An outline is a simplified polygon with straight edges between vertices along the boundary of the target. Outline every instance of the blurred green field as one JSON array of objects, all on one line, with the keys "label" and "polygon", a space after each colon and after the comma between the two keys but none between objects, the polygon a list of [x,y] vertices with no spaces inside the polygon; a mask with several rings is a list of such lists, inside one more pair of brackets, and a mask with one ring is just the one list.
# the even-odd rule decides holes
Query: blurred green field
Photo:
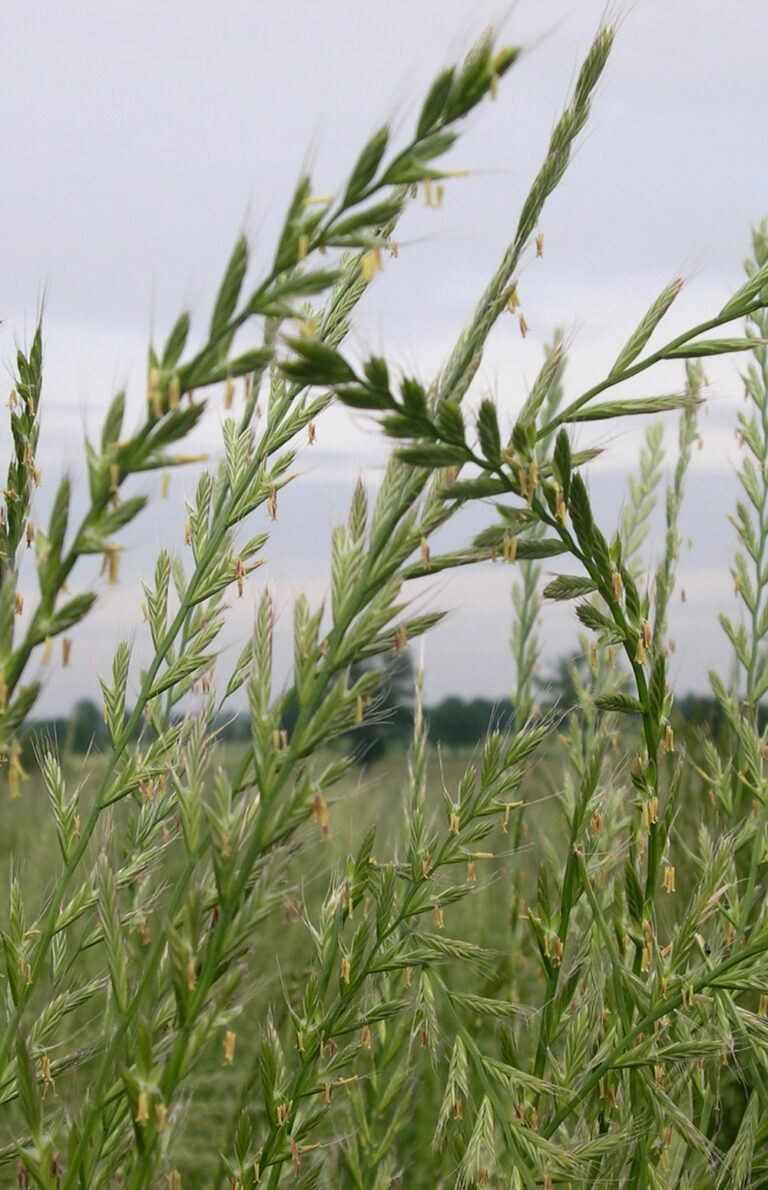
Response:
[{"label": "blurred green field", "polygon": [[[408,753],[404,750],[391,749],[383,758],[363,768],[353,767],[340,784],[329,807],[330,819],[328,836],[312,818],[300,832],[287,871],[288,890],[282,906],[265,921],[251,954],[259,957],[246,978],[247,994],[236,1026],[239,1063],[230,1068],[222,1063],[221,1038],[213,1036],[185,1105],[184,1152],[175,1156],[180,1168],[195,1171],[192,1185],[204,1185],[218,1156],[212,1139],[221,1140],[221,1122],[237,1092],[234,1079],[242,1080],[243,1058],[252,1058],[254,1079],[258,1079],[258,1046],[267,1012],[271,1009],[279,1026],[288,1001],[301,994],[302,981],[312,955],[310,935],[301,915],[315,918],[334,874],[357,849],[367,829],[376,824],[374,856],[384,860],[405,853],[404,801],[408,784]],[[494,857],[477,864],[477,894],[445,909],[445,933],[491,947],[504,962],[509,954],[509,928],[513,880],[524,897],[534,896],[539,852],[533,841],[546,837],[554,841],[560,816],[553,794],[563,766],[553,750],[551,756],[538,760],[526,779],[523,795],[528,803],[525,831],[516,848],[513,816],[505,833],[499,822],[481,846]],[[28,920],[37,913],[54,881],[61,864],[52,815],[40,774],[31,772],[18,799],[0,799],[0,929],[7,923],[9,875],[12,867],[21,881]],[[480,761],[479,751],[429,750],[424,820],[445,830],[444,790],[455,791],[468,765]],[[69,756],[61,758],[67,784],[81,785],[84,813],[97,782],[102,762],[98,756]],[[117,848],[133,807],[125,803],[110,810],[99,843],[95,845],[91,861],[106,838]],[[85,1061],[57,1082],[57,1093],[75,1103],[88,1081],[89,1062]],[[68,1033],[93,1032],[93,1003],[86,1015],[72,1014]],[[229,770],[235,768],[240,754],[238,745],[220,745],[217,761]],[[172,845],[164,861],[162,877],[171,884],[181,854]],[[84,962],[94,976],[100,968],[101,957],[96,949]]]},{"label": "blurred green field", "polygon": [[[338,785],[330,808],[330,829],[327,839],[317,825],[310,820],[301,836],[298,864],[304,889],[313,899],[326,886],[328,874],[354,850],[372,823],[377,828],[376,852],[389,856],[402,834],[404,796],[408,783],[408,752],[394,748],[368,766],[354,766]],[[38,767],[32,766],[19,798],[0,797],[0,888],[7,890],[12,861],[21,879],[29,912],[39,904],[52,882],[60,862],[53,816]],[[529,831],[545,824],[551,829],[556,785],[562,774],[562,762],[555,742],[547,755],[538,758],[525,783],[526,819]],[[426,814],[437,822],[443,814],[442,791],[454,791],[468,766],[479,761],[480,749],[429,749]],[[90,794],[98,782],[102,763],[100,756],[61,755],[61,765],[68,787],[80,786],[83,813],[90,807]],[[500,877],[510,856],[505,850],[511,838],[498,830],[487,844],[499,856],[494,871]],[[241,753],[238,744],[219,745],[216,762],[234,772]],[[118,830],[131,812],[131,806],[116,806],[110,814],[111,830]],[[516,858],[525,870],[530,846],[526,845]],[[0,923],[7,919],[7,897],[0,899]]]},{"label": "blurred green field", "polygon": [[[212,1184],[224,1124],[239,1096],[260,1097],[259,1048],[267,1013],[272,1012],[278,1030],[287,1022],[287,1006],[300,998],[313,951],[306,919],[315,920],[334,876],[356,852],[371,824],[377,826],[373,856],[381,861],[405,857],[404,803],[409,784],[409,757],[405,748],[391,748],[382,758],[364,767],[353,767],[337,787],[329,808],[329,833],[311,816],[294,840],[285,876],[285,898],[260,926],[238,1001],[240,1008],[236,1023],[238,1062],[231,1067],[222,1062],[222,1029],[212,1035],[182,1105],[184,1119],[173,1160],[192,1186]],[[557,868],[568,855],[567,829],[556,794],[568,779],[562,747],[554,731],[525,776],[520,793],[525,811],[513,810],[504,830],[500,816],[488,838],[478,845],[492,856],[477,863],[476,893],[444,909],[444,934],[489,948],[495,957],[484,994],[506,996],[513,987],[522,1004],[537,1005],[541,995],[541,971],[530,930],[514,933],[515,905],[536,902],[540,865],[547,852]],[[28,920],[38,912],[61,867],[53,819],[40,775],[31,773],[17,800],[0,799],[0,929],[7,922],[9,874],[12,866],[21,880]],[[445,791],[454,794],[467,767],[480,762],[480,750],[428,749],[424,815],[427,823],[444,832],[446,825]],[[68,784],[81,786],[84,814],[97,783],[103,760],[95,756],[63,756],[62,765]],[[106,812],[105,826],[93,848],[92,861],[105,843],[119,853],[120,841],[135,809],[128,801]],[[428,1062],[419,1074],[423,1081],[412,1124],[414,1134],[431,1135],[434,1098],[441,1090],[428,1086],[431,1076]],[[57,1081],[57,1093],[74,1105],[87,1085],[92,1064],[85,1059]],[[79,1033],[93,1036],[102,1002],[99,998],[69,1020],[67,1046]],[[171,886],[182,859],[180,846],[172,843],[163,859],[161,879]],[[233,772],[240,757],[240,744],[220,744],[216,763]],[[453,963],[452,986],[477,990],[477,977]],[[93,976],[101,969],[100,947],[78,960],[78,978],[82,978],[81,961]],[[693,791],[680,810],[687,819],[695,813]],[[617,751],[617,779],[621,778],[622,761]],[[521,1044],[527,1046],[524,1022]]]}]

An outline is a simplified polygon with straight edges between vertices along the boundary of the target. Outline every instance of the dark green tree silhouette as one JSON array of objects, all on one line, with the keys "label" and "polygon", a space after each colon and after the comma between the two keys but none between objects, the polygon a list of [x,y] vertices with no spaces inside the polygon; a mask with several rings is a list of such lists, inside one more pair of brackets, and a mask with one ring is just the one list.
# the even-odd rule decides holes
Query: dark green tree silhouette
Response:
[{"label": "dark green tree silhouette", "polygon": [[367,764],[381,757],[388,748],[398,741],[407,742],[412,732],[415,700],[415,679],[412,655],[408,648],[396,653],[394,649],[386,654],[351,667],[351,680],[356,681],[365,673],[373,670],[381,673],[380,683],[365,711],[362,722],[352,733],[356,747],[356,753],[360,763]]},{"label": "dark green tree silhouette", "polygon": [[511,703],[480,698],[466,701],[457,696],[449,696],[427,712],[430,741],[448,747],[466,748],[475,746],[491,731],[497,729],[504,730],[511,725],[513,710]]},{"label": "dark green tree silhouette", "polygon": [[67,746],[73,753],[84,754],[93,746],[99,746],[106,738],[106,730],[102,713],[97,705],[91,699],[81,699],[75,705],[71,714],[67,736]]}]

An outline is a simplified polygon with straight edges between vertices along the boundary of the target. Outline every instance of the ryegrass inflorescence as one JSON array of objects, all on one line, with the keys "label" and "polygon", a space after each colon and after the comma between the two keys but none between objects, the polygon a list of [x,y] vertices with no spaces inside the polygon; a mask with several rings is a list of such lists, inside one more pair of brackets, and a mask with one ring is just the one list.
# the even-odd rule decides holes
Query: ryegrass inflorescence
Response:
[{"label": "ryegrass inflorescence", "polygon": [[[502,426],[494,401],[465,402],[492,328],[518,302],[517,279],[546,201],[565,171],[615,36],[608,25],[597,34],[519,217],[515,234],[439,378],[428,388],[374,356],[354,365],[343,348],[350,321],[415,186],[439,184],[461,120],[489,94],[519,56],[484,36],[461,64],[441,72],[427,95],[410,142],[392,152],[386,126],[367,142],[338,197],[315,202],[308,176],[298,181],[269,270],[251,284],[247,242],[236,243],[215,300],[205,343],[192,351],[186,313],[149,357],[146,401],[137,430],[125,429],[125,396],[114,397],[98,441],[87,443],[88,507],[75,518],[67,478],[60,482],[47,530],[31,523],[42,386],[42,333],[20,354],[10,411],[12,446],[0,526],[0,737],[11,795],[25,795],[21,737],[40,690],[25,674],[91,612],[96,592],[76,589],[84,557],[97,555],[117,582],[121,531],[144,512],[146,497],[125,495],[131,476],[195,463],[183,449],[215,386],[224,386],[221,463],[201,471],[186,512],[185,549],[163,548],[143,594],[151,661],[140,671],[128,640],[116,642],[112,672],[101,679],[108,746],[79,773],[46,741],[38,749],[51,824],[50,885],[36,889],[14,856],[3,933],[0,1093],[6,1124],[0,1157],[5,1179],[53,1190],[106,1187],[461,1187],[733,1187],[768,1183],[767,729],[759,706],[768,686],[765,542],[768,535],[768,238],[758,228],[745,284],[720,312],[650,352],[648,345],[681,288],[677,279],[656,298],[603,379],[566,400],[564,340],[557,334],[513,426]],[[382,673],[360,664],[401,649],[440,620],[440,612],[412,613],[407,591],[411,579],[497,558],[514,566],[515,718],[458,768],[445,755],[435,770],[418,690],[410,758],[400,777],[401,819],[352,828],[349,851],[328,838],[351,788],[349,733],[370,715]],[[738,662],[733,682],[711,675],[721,723],[708,736],[677,732],[667,670],[667,620],[679,544],[678,520],[703,384],[700,359],[733,351],[748,357],[734,576],[744,618],[721,617]],[[264,586],[250,637],[223,679],[217,647],[230,599],[258,569],[298,444],[333,402],[371,411],[394,446],[375,500],[357,484],[347,521],[333,532],[329,604],[295,600],[291,683],[273,676],[274,605]],[[665,551],[653,574],[642,559],[647,527],[663,476],[662,431],[651,421],[619,524],[605,527],[584,480],[595,451],[573,449],[571,427],[578,423],[680,413],[679,459],[666,495]],[[537,619],[547,599],[574,603],[584,664],[573,667],[571,704],[541,709],[536,691]],[[493,508],[493,521],[466,547],[443,555],[430,548],[435,533],[463,508],[478,501]],[[684,389],[641,399],[613,395],[620,384],[666,360],[686,360]],[[234,754],[219,745],[216,728],[236,695],[247,698],[251,735]],[[19,582],[29,546],[40,592],[23,621]],[[564,571],[542,586],[542,560],[561,559]],[[246,386],[242,415],[231,414],[234,385]],[[199,710],[182,714],[194,689]]]}]

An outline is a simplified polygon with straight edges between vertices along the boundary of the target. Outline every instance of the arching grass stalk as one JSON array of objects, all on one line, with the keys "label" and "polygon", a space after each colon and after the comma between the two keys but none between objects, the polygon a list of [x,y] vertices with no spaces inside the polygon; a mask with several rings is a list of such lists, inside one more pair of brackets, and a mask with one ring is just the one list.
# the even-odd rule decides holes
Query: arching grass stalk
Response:
[{"label": "arching grass stalk", "polygon": [[[741,664],[743,691],[712,677],[722,720],[718,736],[675,750],[665,637],[679,544],[679,514],[703,378],[697,361],[715,353],[754,352],[747,393],[758,411],[763,405],[768,267],[762,230],[746,283],[720,311],[655,351],[647,346],[681,288],[675,280],[652,303],[604,378],[568,397],[559,335],[509,426],[491,401],[470,396],[488,338],[499,319],[520,310],[520,270],[529,249],[541,253],[540,215],[569,162],[614,38],[604,27],[590,49],[500,262],[439,377],[426,385],[374,356],[354,365],[342,349],[351,313],[380,264],[413,185],[439,186],[460,119],[491,93],[518,56],[484,36],[462,64],[440,72],[403,150],[390,150],[390,129],[379,129],[363,148],[339,197],[314,201],[308,178],[299,179],[270,267],[252,284],[245,241],[235,244],[200,348],[188,347],[189,315],[181,314],[162,349],[150,350],[146,403],[132,436],[118,395],[86,456],[90,493],[85,518],[69,528],[69,482],[64,480],[46,533],[31,524],[42,371],[41,335],[19,359],[5,515],[0,520],[0,736],[15,793],[22,789],[20,730],[38,694],[22,681],[30,661],[87,616],[96,592],[66,593],[85,554],[100,555],[116,581],[119,533],[145,506],[123,486],[139,473],[183,462],[182,445],[209,405],[193,393],[223,385],[222,461],[200,474],[187,510],[185,558],[164,548],[144,589],[151,660],[135,678],[130,646],[121,641],[102,688],[109,747],[94,769],[92,803],[48,746],[41,761],[58,846],[49,893],[27,913],[29,874],[12,864],[10,907],[1,932],[4,967],[0,1095],[13,1143],[0,1152],[0,1165],[45,1190],[210,1186],[359,1190],[408,1176],[413,1187],[570,1187],[757,1184],[768,1172],[768,1128],[757,1110],[765,1094],[768,999],[762,636],[766,511],[760,417],[740,419],[746,451],[735,575],[748,618],[724,624]],[[334,835],[355,754],[348,735],[374,714],[379,676],[364,663],[404,649],[441,618],[412,608],[410,580],[493,559],[523,567],[513,632],[518,685],[513,730],[491,734],[469,764],[444,745],[440,789],[431,782],[427,725],[417,697],[403,824],[393,822],[391,771],[370,769],[371,810],[351,816],[344,852]],[[272,595],[261,588],[252,632],[229,675],[215,674],[227,597],[252,590],[283,487],[292,480],[299,440],[334,401],[374,412],[396,445],[373,501],[358,481],[346,522],[333,529],[328,598],[295,600],[291,675],[274,674]],[[594,449],[573,449],[571,424],[681,412],[680,460],[668,492],[663,563],[649,579],[640,560],[664,453],[657,424],[648,429],[626,511],[610,529],[587,484]],[[582,654],[574,706],[558,708],[564,744],[550,714],[534,714],[533,680],[547,600],[574,602]],[[689,363],[683,391],[644,398],[608,394],[617,385],[676,358]],[[474,542],[436,553],[435,533],[471,501],[494,509]],[[19,571],[27,542],[35,557],[41,595],[27,622],[19,621]],[[235,749],[217,743],[221,721],[246,696],[250,736]],[[752,319],[744,338],[706,338],[740,318]],[[236,381],[248,378],[242,410],[232,415]],[[511,899],[502,889],[510,865],[516,882]],[[198,717],[178,714],[197,694]],[[540,580],[557,557],[564,571]]]}]

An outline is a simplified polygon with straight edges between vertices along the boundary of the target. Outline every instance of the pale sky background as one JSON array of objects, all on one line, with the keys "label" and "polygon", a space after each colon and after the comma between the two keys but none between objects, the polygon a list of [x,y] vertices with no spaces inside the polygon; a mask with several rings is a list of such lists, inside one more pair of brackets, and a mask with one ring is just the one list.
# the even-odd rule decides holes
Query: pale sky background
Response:
[{"label": "pale sky background", "polygon": [[[114,391],[125,385],[136,410],[142,398],[148,337],[161,340],[185,305],[203,326],[231,245],[242,230],[253,244],[253,277],[272,254],[278,223],[301,167],[309,163],[318,194],[338,189],[363,142],[383,120],[392,119],[404,140],[432,77],[493,22],[528,52],[502,82],[496,103],[481,106],[452,155],[451,165],[469,170],[469,177],[449,182],[440,211],[415,204],[397,235],[402,248],[360,306],[353,349],[374,350],[427,379],[440,367],[515,228],[519,207],[546,151],[547,140],[605,10],[602,0],[523,0],[508,6],[476,0],[222,0],[163,0],[153,5],[122,0],[43,1],[6,7],[0,92],[5,167],[0,182],[0,353],[10,387],[15,343],[29,341],[44,292],[46,365],[40,520],[64,467],[84,484],[81,442],[86,426],[94,432]],[[555,327],[564,325],[571,346],[566,388],[572,396],[602,376],[654,297],[677,274],[689,282],[667,321],[666,338],[717,311],[740,284],[752,225],[768,215],[768,106],[765,86],[768,4],[758,0],[638,0],[609,10],[621,20],[617,41],[572,166],[541,217],[545,257],[525,262],[519,288],[530,333],[524,342],[512,317],[495,332],[474,396],[493,393],[508,420],[520,406]],[[733,417],[741,392],[737,361],[711,367],[703,449],[695,456],[683,526],[697,544],[680,559],[686,603],[676,602],[672,627],[677,690],[704,689],[710,664],[727,665],[728,652],[716,611],[737,609],[729,569],[733,544],[726,518],[735,498]],[[230,641],[249,630],[260,581],[270,583],[278,608],[283,656],[292,600],[301,588],[318,601],[327,589],[327,545],[333,523],[344,515],[358,473],[375,490],[384,446],[371,423],[338,410],[319,422],[317,446],[301,455],[302,475],[283,499],[268,559],[233,610]],[[503,697],[510,687],[511,569],[488,566],[430,583],[418,596],[419,606],[455,609],[426,644],[427,701],[452,693]],[[107,669],[116,632],[133,636],[141,653],[138,579],[150,575],[160,545],[181,546],[182,502],[195,477],[175,474],[169,504],[154,505],[138,526],[120,588],[105,588],[99,609],[76,639],[74,667],[47,671],[40,712],[66,709],[77,696],[97,696],[96,671]],[[622,497],[621,477],[637,460],[638,434],[618,425],[613,433],[581,434],[608,448],[590,483],[602,527],[612,532]],[[545,662],[576,646],[573,613],[554,607],[543,618]],[[651,392],[680,387],[682,366],[659,375]],[[215,442],[219,407],[206,425],[206,440]],[[647,547],[651,563],[660,557],[659,537]]]}]

